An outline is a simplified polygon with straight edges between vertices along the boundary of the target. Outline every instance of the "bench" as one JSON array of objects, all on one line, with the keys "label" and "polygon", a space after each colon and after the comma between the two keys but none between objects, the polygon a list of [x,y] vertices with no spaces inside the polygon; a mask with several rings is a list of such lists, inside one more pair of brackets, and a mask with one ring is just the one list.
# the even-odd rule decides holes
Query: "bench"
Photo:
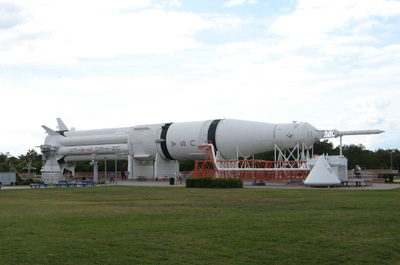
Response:
[{"label": "bench", "polygon": [[347,184],[348,186],[351,182],[351,186],[362,186],[367,185],[365,186],[372,185],[372,179],[366,178],[349,178]]},{"label": "bench", "polygon": [[260,182],[258,183],[255,181],[251,183],[253,184],[251,185],[256,186],[264,186],[267,185],[263,182]]},{"label": "bench", "polygon": [[88,186],[92,186],[93,187],[97,186],[97,183],[93,181],[85,181],[87,187]]},{"label": "bench", "polygon": [[66,181],[58,181],[58,183],[54,184],[54,188],[62,188],[63,186],[68,187],[68,182]]},{"label": "bench", "polygon": [[58,183],[54,184],[54,188],[71,187],[79,187],[98,186],[96,185],[98,184],[93,181],[75,181],[74,183],[70,183],[67,181],[59,181]]},{"label": "bench", "polygon": [[31,183],[31,185],[30,183],[31,189],[36,188],[41,188],[41,186],[44,186],[46,189],[47,187],[49,185],[44,182],[35,182],[37,183]]},{"label": "bench", "polygon": [[78,186],[82,187],[86,187],[87,185],[86,181],[75,181],[75,185]]}]

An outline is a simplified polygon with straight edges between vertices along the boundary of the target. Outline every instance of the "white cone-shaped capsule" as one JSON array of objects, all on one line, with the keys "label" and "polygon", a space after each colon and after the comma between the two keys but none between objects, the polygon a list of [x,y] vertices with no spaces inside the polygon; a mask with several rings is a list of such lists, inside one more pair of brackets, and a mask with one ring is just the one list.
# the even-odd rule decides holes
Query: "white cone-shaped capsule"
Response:
[{"label": "white cone-shaped capsule", "polygon": [[339,185],[341,182],[325,158],[325,156],[320,156],[317,161],[304,183],[305,185],[316,186],[328,186]]}]

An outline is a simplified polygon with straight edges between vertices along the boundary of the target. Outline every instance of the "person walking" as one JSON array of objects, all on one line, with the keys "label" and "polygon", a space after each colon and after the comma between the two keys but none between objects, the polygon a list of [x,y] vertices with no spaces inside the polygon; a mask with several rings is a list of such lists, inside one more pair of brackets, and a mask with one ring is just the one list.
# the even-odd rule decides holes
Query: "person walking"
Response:
[{"label": "person walking", "polygon": [[115,182],[114,179],[114,173],[111,173],[110,178],[110,183],[113,182],[114,183]]}]

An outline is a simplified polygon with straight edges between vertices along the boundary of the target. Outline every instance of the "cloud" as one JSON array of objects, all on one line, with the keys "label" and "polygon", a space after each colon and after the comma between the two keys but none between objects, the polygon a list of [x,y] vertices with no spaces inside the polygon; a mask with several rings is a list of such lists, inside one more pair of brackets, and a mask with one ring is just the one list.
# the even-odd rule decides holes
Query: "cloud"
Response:
[{"label": "cloud", "polygon": [[228,29],[237,28],[243,23],[243,19],[239,17],[227,16],[218,16],[220,17],[215,17],[211,20],[214,22],[215,26],[221,29],[227,30]]},{"label": "cloud", "polygon": [[[343,1],[299,1],[296,11],[291,14],[279,17],[271,25],[270,30],[275,33],[287,37],[279,44],[283,51],[291,51],[305,47],[324,47],[332,41],[338,41],[338,36],[343,41],[346,35],[348,41],[367,42],[372,41],[378,41],[367,32],[373,27],[380,26],[382,24],[379,19],[384,18],[384,19],[400,15],[400,2],[379,0],[377,1],[345,0]],[[340,29],[340,36],[337,35]]]},{"label": "cloud", "polygon": [[[0,30],[0,87],[2,98],[19,100],[17,104],[11,100],[4,100],[3,108],[13,111],[13,115],[2,115],[2,124],[11,124],[14,129],[0,132],[0,137],[16,144],[23,134],[36,136],[34,143],[24,147],[21,153],[25,153],[33,145],[42,144],[45,134],[40,125],[44,124],[55,128],[55,118],[60,117],[69,125],[81,129],[129,126],[152,123],[187,121],[220,118],[234,118],[279,123],[295,120],[308,122],[320,129],[352,130],[357,129],[384,129],[388,133],[400,130],[396,100],[400,95],[400,47],[398,43],[397,3],[392,1],[299,1],[295,10],[277,7],[280,13],[267,20],[258,18],[260,10],[250,4],[255,1],[229,1],[224,3],[241,8],[222,8],[223,12],[206,10],[204,3],[199,10],[190,4],[190,13],[185,1],[116,1],[112,3],[85,1],[16,1],[18,20]],[[364,143],[368,146],[379,146],[380,135],[367,138],[348,138],[345,143]],[[0,147],[1,152],[12,151],[9,145]],[[40,111],[42,115],[30,115],[30,109]],[[395,133],[390,133],[390,139],[397,139]],[[266,22],[269,30],[265,31]]]},{"label": "cloud", "polygon": [[383,114],[385,109],[390,107],[390,100],[386,96],[382,96],[378,94],[373,95],[365,96],[360,96],[355,98],[348,103],[353,111],[355,117],[357,117],[356,120],[353,119],[356,125],[359,124],[367,124],[374,127],[381,125],[385,120]]},{"label": "cloud", "polygon": [[[19,63],[23,62],[36,63],[76,63],[81,57],[92,58],[104,58],[127,54],[165,54],[194,48],[200,45],[194,37],[195,33],[211,26],[210,22],[204,20],[201,16],[186,12],[165,11],[161,9],[146,9],[127,12],[128,5],[118,5],[113,9],[107,9],[101,5],[77,9],[77,5],[52,2],[52,5],[25,6],[25,11],[31,18],[16,29],[0,36],[0,42],[3,48],[0,52],[0,63]],[[119,12],[124,8],[124,12]]]},{"label": "cloud", "polygon": [[229,7],[241,5],[245,3],[247,1],[245,0],[231,0],[229,1],[224,3],[225,6]]},{"label": "cloud", "polygon": [[226,2],[225,1],[224,6],[229,7],[239,6],[247,3],[250,4],[254,4],[258,3],[258,0],[231,0]]},{"label": "cloud", "polygon": [[159,1],[153,1],[152,0],[154,7],[158,8],[173,7],[181,7],[182,5],[181,1],[177,0],[163,0]]},{"label": "cloud", "polygon": [[12,3],[0,2],[0,31],[3,30],[12,28],[16,26],[24,20],[24,19],[21,13],[21,9],[16,5]]}]

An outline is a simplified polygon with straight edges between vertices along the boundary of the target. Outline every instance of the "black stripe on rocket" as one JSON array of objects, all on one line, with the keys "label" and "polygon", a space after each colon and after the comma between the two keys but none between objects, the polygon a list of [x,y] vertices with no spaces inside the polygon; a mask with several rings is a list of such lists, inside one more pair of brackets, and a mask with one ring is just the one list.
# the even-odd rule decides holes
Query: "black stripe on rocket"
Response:
[{"label": "black stripe on rocket", "polygon": [[216,130],[218,125],[221,120],[222,119],[218,119],[216,120],[215,120],[211,123],[209,128],[208,131],[207,140],[211,142],[213,142],[212,143],[214,147],[215,152],[217,152],[216,135]]},{"label": "black stripe on rocket", "polygon": [[163,153],[166,158],[167,159],[171,160],[175,160],[170,154],[168,150],[166,139],[167,133],[169,128],[172,124],[173,123],[168,123],[163,126],[162,127],[162,131],[160,137],[163,141],[161,143],[161,149]]}]

